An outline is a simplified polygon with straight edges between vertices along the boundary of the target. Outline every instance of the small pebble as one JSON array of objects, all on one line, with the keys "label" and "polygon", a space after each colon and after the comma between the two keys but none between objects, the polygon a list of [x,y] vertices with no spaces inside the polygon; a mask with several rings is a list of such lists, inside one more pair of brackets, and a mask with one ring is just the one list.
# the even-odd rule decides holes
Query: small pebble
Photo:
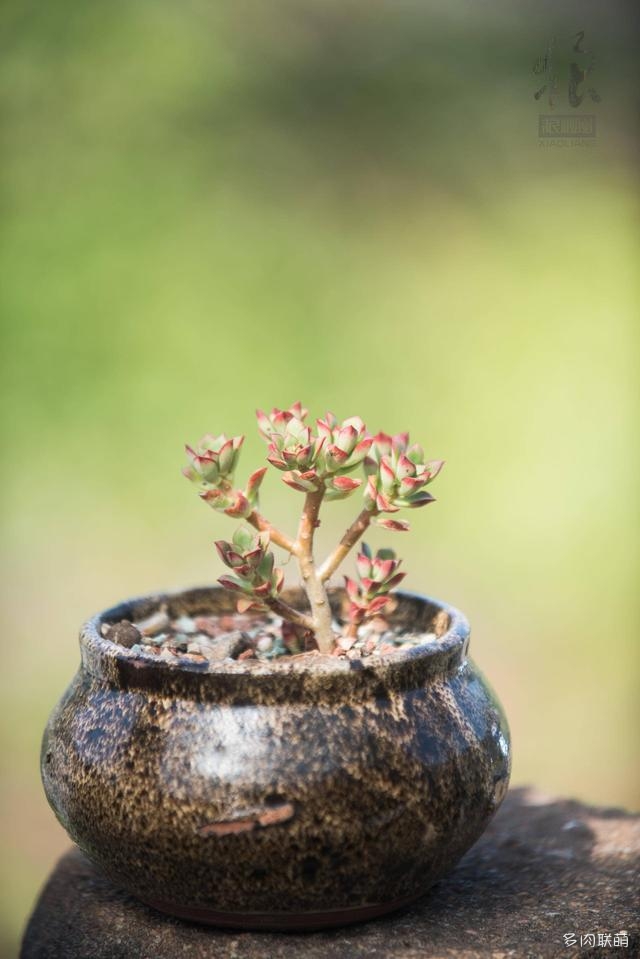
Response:
[{"label": "small pebble", "polygon": [[196,629],[209,636],[214,638],[220,635],[223,630],[222,627],[222,620],[216,623],[215,621],[208,617],[197,617],[194,622]]},{"label": "small pebble", "polygon": [[162,645],[169,638],[169,634],[161,633],[161,634],[151,637],[146,636],[142,638],[145,646],[150,647],[158,647]]},{"label": "small pebble", "polygon": [[205,657],[198,653],[187,652],[181,655],[178,661],[181,662],[195,662],[200,663],[206,661],[206,657]]},{"label": "small pebble", "polygon": [[273,643],[271,649],[267,652],[262,654],[262,658],[270,660],[286,654],[287,650],[281,637],[277,637]]},{"label": "small pebble", "polygon": [[432,625],[433,631],[437,640],[446,633],[449,628],[450,619],[448,614],[443,610],[441,609],[434,618]]},{"label": "small pebble", "polygon": [[202,647],[211,648],[215,644],[215,640],[211,637],[203,633],[197,633],[189,637],[190,641],[200,644]]},{"label": "small pebble", "polygon": [[182,616],[173,621],[172,625],[174,629],[183,634],[193,634],[197,632],[196,622],[190,616]]},{"label": "small pebble", "polygon": [[162,632],[170,626],[170,619],[165,609],[161,609],[136,624],[137,628],[143,635],[152,636]]},{"label": "small pebble", "polygon": [[250,646],[249,641],[244,633],[239,630],[220,636],[216,642],[211,644],[208,651],[208,658],[212,661],[219,661],[229,658],[236,658]]},{"label": "small pebble", "polygon": [[105,635],[105,638],[126,648],[131,648],[140,642],[142,638],[140,631],[129,620],[124,620],[109,627]]},{"label": "small pebble", "polygon": [[341,650],[348,651],[354,646],[355,641],[355,637],[343,637],[338,639],[337,644]]}]

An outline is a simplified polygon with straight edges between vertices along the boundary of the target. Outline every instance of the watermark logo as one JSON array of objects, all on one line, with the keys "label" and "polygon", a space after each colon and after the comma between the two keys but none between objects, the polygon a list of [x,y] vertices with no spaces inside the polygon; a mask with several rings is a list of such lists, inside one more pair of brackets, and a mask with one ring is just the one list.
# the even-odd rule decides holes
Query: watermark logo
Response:
[{"label": "watermark logo", "polygon": [[549,40],[544,54],[537,58],[533,66],[533,72],[542,83],[533,94],[535,101],[544,100],[550,111],[554,111],[566,91],[566,105],[577,113],[559,114],[553,112],[540,114],[538,120],[538,136],[540,146],[592,146],[596,136],[596,114],[578,112],[583,106],[601,102],[601,97],[593,84],[592,77],[596,63],[595,53],[585,47],[585,31],[581,30],[572,37],[573,42],[570,50],[560,49],[554,36]]},{"label": "watermark logo", "polygon": [[567,933],[563,935],[564,944],[568,947],[578,945],[582,947],[615,947],[628,948],[629,942],[627,931],[621,931],[617,933],[589,933],[579,936],[574,933]]},{"label": "watermark logo", "polygon": [[595,115],[539,115],[538,137],[596,137],[596,120]]}]

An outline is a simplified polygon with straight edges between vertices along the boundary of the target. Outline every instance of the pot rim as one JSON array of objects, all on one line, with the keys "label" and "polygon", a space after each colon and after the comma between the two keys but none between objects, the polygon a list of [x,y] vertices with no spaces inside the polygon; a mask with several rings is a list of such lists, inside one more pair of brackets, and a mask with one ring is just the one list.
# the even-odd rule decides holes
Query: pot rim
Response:
[{"label": "pot rim", "polygon": [[[224,698],[226,694],[245,695],[251,700],[259,691],[282,700],[358,688],[371,690],[381,686],[403,688],[419,685],[428,679],[456,671],[466,659],[470,630],[467,619],[461,611],[447,603],[413,591],[398,590],[393,593],[405,617],[413,612],[420,629],[426,633],[428,624],[442,611],[448,618],[447,630],[436,638],[407,649],[357,660],[313,653],[267,661],[222,661],[218,663],[199,663],[178,657],[175,663],[157,658],[151,654],[139,654],[107,639],[101,633],[102,625],[126,619],[134,621],[145,617],[162,605],[167,605],[171,615],[207,613],[216,612],[222,615],[235,610],[235,597],[218,585],[146,595],[129,600],[98,613],[85,622],[80,632],[81,664],[92,676],[117,686],[163,690],[178,695],[195,693],[208,698]],[[304,596],[301,589],[288,589],[282,595],[293,605]],[[329,591],[332,602],[340,602],[344,589],[334,589]]]}]

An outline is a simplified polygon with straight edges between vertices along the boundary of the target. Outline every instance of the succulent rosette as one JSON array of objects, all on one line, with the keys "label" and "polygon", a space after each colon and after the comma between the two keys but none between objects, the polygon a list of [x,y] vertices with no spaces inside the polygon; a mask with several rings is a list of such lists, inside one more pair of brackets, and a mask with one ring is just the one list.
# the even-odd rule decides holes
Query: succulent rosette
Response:
[{"label": "succulent rosette", "polygon": [[257,504],[259,489],[267,468],[263,467],[253,472],[250,476],[245,491],[238,490],[233,487],[233,479],[244,437],[239,435],[228,439],[224,433],[217,436],[208,433],[202,438],[195,449],[188,445],[185,447],[190,464],[183,469],[183,475],[200,487],[200,496],[213,508],[234,517],[246,517]]},{"label": "succulent rosette", "polygon": [[373,442],[373,438],[369,435],[361,418],[356,416],[347,418],[341,424],[331,412],[327,412],[324,419],[317,419],[318,435],[323,441],[319,456],[319,468],[324,479],[327,500],[335,500],[344,498],[362,485],[362,480],[353,478],[346,475],[362,464]]},{"label": "succulent rosette", "polygon": [[273,409],[269,415],[258,409],[257,414],[259,429],[268,444],[268,462],[284,472],[283,481],[292,488],[305,493],[316,491],[324,487],[326,500],[333,500],[345,498],[362,484],[362,480],[345,476],[362,463],[372,443],[372,439],[367,433],[363,421],[358,417],[350,417],[341,424],[332,413],[328,412],[323,419],[317,420],[318,433],[314,435],[312,429],[305,422],[308,412],[299,402],[287,410]]},{"label": "succulent rosette", "polygon": [[201,490],[200,497],[213,508],[234,517],[247,518],[258,504],[259,489],[267,469],[265,466],[251,473],[244,491],[233,488],[230,484],[224,483],[217,487],[209,486]]},{"label": "succulent rosette", "polygon": [[[445,462],[440,460],[433,460],[425,463],[423,449],[417,444],[410,445],[408,432],[390,436],[380,432],[374,439],[363,465],[368,477],[365,493],[365,503],[368,509],[380,513],[393,513],[404,507],[417,508],[434,501],[434,497],[424,488],[438,475]],[[377,521],[379,525],[395,530],[405,530],[409,528],[407,523],[394,520],[383,519]]]},{"label": "succulent rosette", "polygon": [[274,407],[269,415],[261,410],[257,410],[256,413],[260,433],[267,442],[271,442],[271,435],[274,433],[281,433],[292,418],[304,423],[309,411],[298,401],[285,411]]},{"label": "succulent rosette", "polygon": [[273,553],[269,551],[269,535],[265,533],[255,533],[241,526],[234,534],[231,543],[220,539],[215,544],[222,561],[232,571],[231,575],[226,574],[218,578],[218,582],[226,589],[245,594],[238,602],[239,611],[244,611],[250,608],[267,608],[261,600],[277,597],[282,589],[284,578],[283,570],[275,567],[275,559]]},{"label": "succulent rosette", "polygon": [[258,409],[256,414],[260,433],[268,444],[268,462],[284,473],[283,481],[294,489],[304,492],[309,492],[319,489],[321,484],[316,464],[323,440],[314,436],[310,427],[304,422],[309,412],[297,403],[287,410],[273,409],[269,415]]},{"label": "succulent rosette", "polygon": [[317,419],[318,435],[323,441],[321,460],[322,467],[324,472],[342,474],[352,470],[362,463],[372,444],[373,438],[368,434],[364,423],[360,417],[356,416],[347,418],[341,424],[332,413],[327,412],[324,419]]},{"label": "succulent rosette", "polygon": [[345,575],[345,584],[349,602],[349,620],[354,626],[358,626],[365,620],[383,612],[389,601],[389,592],[404,579],[405,574],[397,571],[402,561],[397,559],[394,551],[390,549],[379,549],[374,556],[369,546],[364,542],[357,556],[356,562],[359,582]]},{"label": "succulent rosette", "polygon": [[223,433],[217,436],[206,434],[194,448],[186,444],[185,448],[190,464],[183,469],[183,474],[193,482],[216,485],[222,481],[231,482],[237,463],[240,450],[244,441],[244,436],[238,436],[229,438]]}]

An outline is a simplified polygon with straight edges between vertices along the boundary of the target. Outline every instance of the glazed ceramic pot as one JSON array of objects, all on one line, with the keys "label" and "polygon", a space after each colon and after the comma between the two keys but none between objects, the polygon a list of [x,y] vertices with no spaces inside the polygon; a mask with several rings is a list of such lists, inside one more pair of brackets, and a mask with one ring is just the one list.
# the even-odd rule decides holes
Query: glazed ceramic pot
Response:
[{"label": "glazed ceramic pot", "polygon": [[[496,698],[468,656],[469,628],[462,614],[442,602],[401,592],[393,621],[438,635],[419,647],[356,661],[314,654],[271,661],[172,664],[136,654],[101,637],[102,624],[141,619],[166,602],[172,616],[233,611],[235,599],[216,587],[134,600],[95,616],[82,629],[80,670],[50,718],[42,746],[42,776],[48,800],[72,839],[122,888],[161,911],[222,926],[253,928],[316,928],[362,920],[404,906],[424,894],[479,837],[506,793],[510,768],[509,730]],[[294,590],[286,599],[294,604],[302,599]]]}]

